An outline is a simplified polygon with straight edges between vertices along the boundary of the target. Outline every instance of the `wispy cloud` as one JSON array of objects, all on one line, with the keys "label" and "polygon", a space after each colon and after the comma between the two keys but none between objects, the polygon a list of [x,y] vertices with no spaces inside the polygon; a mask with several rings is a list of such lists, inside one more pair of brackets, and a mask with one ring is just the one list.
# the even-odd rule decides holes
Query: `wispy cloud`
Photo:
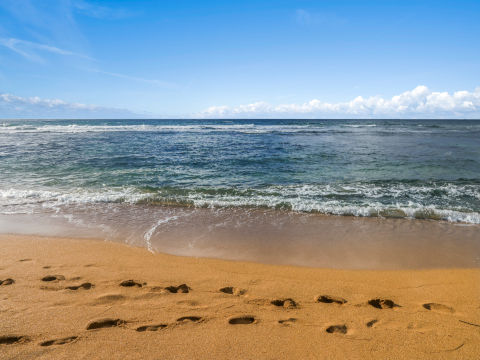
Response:
[{"label": "wispy cloud", "polygon": [[93,60],[92,58],[83,54],[76,53],[71,51],[62,49],[54,46],[13,38],[0,38],[0,45],[5,47],[30,60],[43,62],[43,57],[39,55],[39,52],[44,52],[51,53],[59,55],[67,56],[71,56],[83,58]]},{"label": "wispy cloud", "polygon": [[91,118],[103,118],[107,117],[112,118],[123,118],[142,117],[146,116],[124,109],[112,108],[86,104],[68,102],[58,99],[45,99],[37,97],[22,97],[4,93],[0,95],[0,117],[3,118]]},{"label": "wispy cloud", "polygon": [[114,77],[128,80],[132,81],[145,83],[159,86],[169,88],[177,88],[178,86],[177,84],[160,80],[154,79],[150,79],[122,74],[121,73],[109,72],[96,69],[91,69],[87,70],[89,71]]},{"label": "wispy cloud", "polygon": [[368,117],[379,118],[480,118],[480,87],[473,91],[439,92],[430,91],[426,86],[418,86],[412,90],[404,92],[391,98],[384,98],[380,96],[375,96],[366,98],[359,96],[350,101],[334,103],[329,103],[316,99],[300,104],[288,104],[272,105],[266,102],[259,102],[236,106],[211,106],[196,116],[206,118],[253,118],[257,117],[278,118],[364,118]]},{"label": "wispy cloud", "polygon": [[126,18],[131,17],[137,15],[137,14],[122,8],[115,8],[109,7],[102,5],[97,4],[93,2],[88,2],[84,0],[76,0],[71,3],[75,11],[88,16],[103,19],[111,19],[113,20]]}]

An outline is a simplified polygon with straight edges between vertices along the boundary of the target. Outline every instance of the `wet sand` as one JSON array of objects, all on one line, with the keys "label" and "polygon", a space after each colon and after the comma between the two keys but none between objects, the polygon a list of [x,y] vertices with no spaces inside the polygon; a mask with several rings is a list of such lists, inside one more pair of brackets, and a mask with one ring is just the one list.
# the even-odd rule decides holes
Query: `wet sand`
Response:
[{"label": "wet sand", "polygon": [[465,268],[480,267],[480,225],[453,223],[442,221],[342,216],[334,216],[263,209],[213,209],[131,205],[109,203],[84,209],[70,208],[62,209],[64,215],[46,213],[0,216],[0,228],[2,233],[30,234],[63,237],[98,238],[145,248],[158,252],[182,256],[190,256],[254,262],[278,265],[290,265],[345,269],[391,270],[441,268]]},{"label": "wet sand", "polygon": [[274,265],[166,255],[120,244],[93,240],[11,235],[1,235],[0,240],[0,359],[61,359],[65,358],[120,359],[232,359],[476,359],[480,351],[480,269],[386,270],[340,270]]}]

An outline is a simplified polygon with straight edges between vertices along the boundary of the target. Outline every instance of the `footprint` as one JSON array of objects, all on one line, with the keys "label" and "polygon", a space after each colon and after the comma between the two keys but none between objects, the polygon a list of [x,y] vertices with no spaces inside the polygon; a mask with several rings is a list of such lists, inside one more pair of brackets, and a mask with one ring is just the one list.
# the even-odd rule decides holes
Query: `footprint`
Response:
[{"label": "footprint", "polygon": [[62,275],[47,275],[41,279],[42,281],[47,282],[58,281],[65,280],[65,277]]},{"label": "footprint", "polygon": [[120,294],[105,294],[96,298],[96,299],[93,304],[98,305],[107,304],[124,300],[127,298],[124,295]]},{"label": "footprint", "polygon": [[141,326],[136,329],[137,332],[154,331],[158,331],[158,330],[166,328],[168,326],[165,324],[159,324],[157,325],[151,325]]},{"label": "footprint", "polygon": [[333,326],[329,326],[326,330],[327,333],[333,333],[346,334],[348,329],[346,325],[331,325]]},{"label": "footprint", "polygon": [[374,324],[378,322],[378,321],[379,320],[376,319],[372,320],[366,323],[366,326],[369,327],[373,327]]},{"label": "footprint", "polygon": [[171,293],[189,293],[189,292],[191,289],[188,285],[184,284],[182,284],[178,286],[169,286],[165,288],[165,289]]},{"label": "footprint", "polygon": [[237,296],[245,294],[246,290],[244,289],[233,287],[226,287],[219,289],[219,291],[227,294],[231,294]]},{"label": "footprint", "polygon": [[0,336],[0,345],[5,344],[5,345],[9,345],[13,344],[22,343],[30,341],[30,339],[26,336]]},{"label": "footprint", "polygon": [[202,320],[202,317],[194,316],[185,316],[177,319],[177,322],[187,322],[185,321],[194,322],[198,322]]},{"label": "footprint", "polygon": [[8,278],[4,280],[0,280],[0,286],[5,286],[14,284],[16,282],[13,280],[14,279]]},{"label": "footprint", "polygon": [[242,316],[238,317],[234,317],[228,320],[229,324],[235,325],[240,324],[251,324],[255,322],[255,318],[252,316]]},{"label": "footprint", "polygon": [[448,306],[442,304],[434,303],[427,303],[422,305],[425,309],[438,312],[447,313],[454,313],[455,311],[454,309]]},{"label": "footprint", "polygon": [[400,305],[396,304],[391,300],[387,299],[372,299],[368,301],[368,304],[376,308],[381,309],[385,309],[389,308],[400,307]]},{"label": "footprint", "polygon": [[70,286],[66,287],[66,289],[73,290],[83,289],[88,290],[95,286],[91,283],[87,282],[80,285],[74,286]]},{"label": "footprint", "polygon": [[292,309],[297,307],[297,303],[292,299],[291,298],[287,298],[285,299],[279,299],[273,300],[272,299],[271,304],[278,307],[282,307],[286,309]]},{"label": "footprint", "polygon": [[126,324],[126,321],[119,319],[112,319],[108,318],[106,319],[102,319],[94,321],[88,324],[86,329],[89,330],[105,328],[112,327],[117,327]]},{"label": "footprint", "polygon": [[199,306],[200,304],[200,302],[195,300],[182,300],[175,303],[178,305],[195,306]]},{"label": "footprint", "polygon": [[290,318],[288,319],[280,320],[277,322],[283,325],[288,326],[289,326],[293,324],[293,323],[297,321],[297,319],[295,318]]},{"label": "footprint", "polygon": [[56,339],[45,341],[39,344],[40,346],[44,346],[61,345],[73,342],[74,341],[79,337],[75,336],[72,336],[70,337]]},{"label": "footprint", "polygon": [[143,284],[136,282],[135,281],[130,279],[130,280],[121,281],[120,286],[125,287],[141,287],[145,284]]},{"label": "footprint", "polygon": [[347,300],[343,298],[334,296],[326,295],[320,295],[315,298],[316,303],[317,302],[326,303],[333,303],[342,305],[343,304],[347,303]]}]

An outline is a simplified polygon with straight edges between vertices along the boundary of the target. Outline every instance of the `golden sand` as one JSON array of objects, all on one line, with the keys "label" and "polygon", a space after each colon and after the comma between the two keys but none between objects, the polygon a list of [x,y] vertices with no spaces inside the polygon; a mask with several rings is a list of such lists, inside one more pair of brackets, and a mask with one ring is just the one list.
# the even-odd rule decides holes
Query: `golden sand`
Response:
[{"label": "golden sand", "polygon": [[480,359],[480,269],[416,270],[382,271],[336,270],[272,265],[153,254],[144,249],[102,241],[2,235],[0,241],[0,359],[316,359]]}]

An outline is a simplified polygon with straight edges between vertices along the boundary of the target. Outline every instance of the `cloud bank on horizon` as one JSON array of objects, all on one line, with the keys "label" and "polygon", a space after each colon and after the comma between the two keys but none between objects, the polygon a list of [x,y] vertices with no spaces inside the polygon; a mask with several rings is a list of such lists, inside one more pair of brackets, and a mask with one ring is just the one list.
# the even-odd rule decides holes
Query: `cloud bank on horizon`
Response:
[{"label": "cloud bank on horizon", "polygon": [[0,94],[0,116],[4,118],[152,118],[211,118],[215,119],[230,118],[366,118],[432,118],[465,119],[480,119],[480,86],[473,91],[439,92],[430,91],[424,84],[389,98],[379,96],[365,97],[359,96],[349,101],[334,103],[325,102],[318,99],[314,99],[300,104],[291,103],[274,105],[261,101],[249,104],[234,106],[213,106],[194,114],[175,115],[139,113],[125,109],[112,108],[86,104],[66,102],[58,99],[44,99],[37,97],[26,98],[7,94]]},{"label": "cloud bank on horizon", "polygon": [[44,99],[37,97],[22,97],[4,93],[0,95],[0,118],[30,119],[33,118],[88,118],[123,118],[132,117],[137,118],[142,115],[123,109],[118,109],[86,104],[68,102],[58,99]]},{"label": "cloud bank on horizon", "polygon": [[200,114],[205,117],[222,118],[280,117],[309,118],[457,118],[480,119],[480,86],[472,92],[466,91],[458,91],[451,93],[430,91],[427,86],[419,85],[412,90],[406,91],[389,99],[378,96],[366,97],[359,96],[350,101],[334,103],[324,102],[317,98],[301,104],[286,104],[274,105],[264,102],[259,102],[231,107],[227,106],[211,106]]}]

